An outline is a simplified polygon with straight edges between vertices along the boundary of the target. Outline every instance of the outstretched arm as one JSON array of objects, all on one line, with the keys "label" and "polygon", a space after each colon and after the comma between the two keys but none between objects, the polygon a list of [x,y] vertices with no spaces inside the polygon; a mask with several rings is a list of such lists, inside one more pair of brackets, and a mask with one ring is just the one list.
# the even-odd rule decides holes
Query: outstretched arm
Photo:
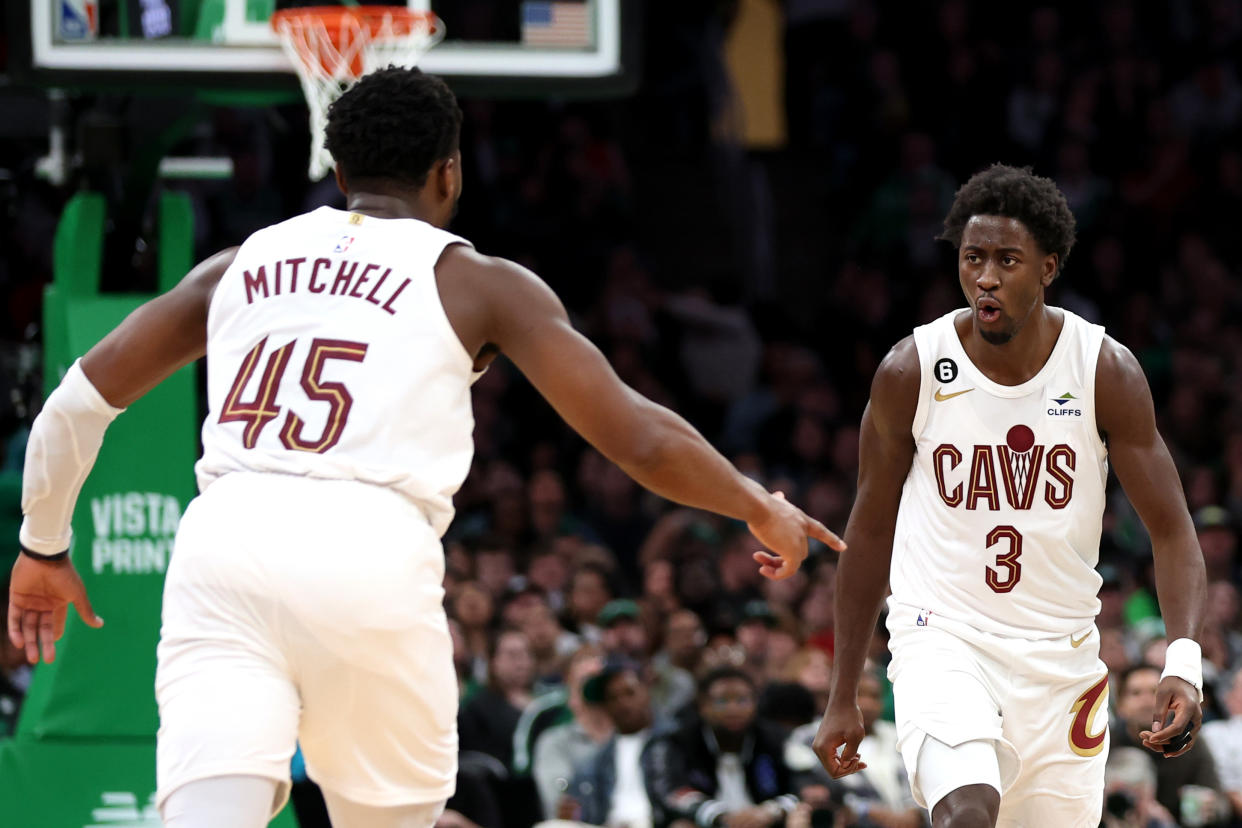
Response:
[{"label": "outstretched arm", "polygon": [[918,354],[911,336],[896,345],[882,362],[873,381],[870,399],[860,425],[860,457],[857,495],[846,530],[847,551],[842,554],[838,567],[834,627],[835,651],[829,705],[812,747],[832,777],[839,778],[866,767],[856,751],[864,735],[861,713],[857,706],[857,687],[876,625],[881,601],[888,584],[894,532],[902,489],[915,454],[911,430],[920,383]]},{"label": "outstretched arm", "polygon": [[46,662],[55,658],[55,642],[63,633],[69,603],[74,605],[86,623],[97,628],[103,624],[90,607],[83,584],[67,555],[71,535],[70,521],[80,488],[92,468],[108,424],[117,414],[176,370],[201,356],[205,351],[207,306],[215,286],[236,252],[230,249],[201,263],[173,290],[141,306],[73,366],[59,387],[51,393],[31,429],[23,476],[21,550],[12,572],[7,623],[10,639],[35,664],[41,648]]},{"label": "outstretched arm", "polygon": [[[1158,597],[1170,645],[1169,660],[1158,690],[1152,730],[1143,734],[1145,746],[1160,753],[1190,725],[1197,732],[1202,716],[1199,699],[1202,683],[1198,639],[1201,632],[1206,595],[1205,565],[1174,462],[1156,427],[1153,401],[1146,378],[1132,352],[1106,336],[1097,364],[1096,391],[1097,423],[1106,441],[1112,465],[1122,486],[1152,539]],[[1188,750],[1193,740],[1169,755],[1177,755]],[[1172,722],[1165,726],[1169,712],[1175,714]]]},{"label": "outstretched arm", "polygon": [[[756,554],[766,577],[783,578],[794,573],[807,553],[807,536],[814,537],[835,548],[841,548],[840,540],[819,523],[741,474],[684,419],[623,384],[598,348],[573,328],[561,303],[548,286],[527,270],[507,261],[482,256],[460,246],[446,252],[437,268],[442,297],[460,338],[473,355],[492,344],[505,353],[574,430],[647,489],[676,502],[746,521],[754,535],[777,555]],[[465,311],[466,302],[455,303],[459,291],[468,291],[479,311]]]}]

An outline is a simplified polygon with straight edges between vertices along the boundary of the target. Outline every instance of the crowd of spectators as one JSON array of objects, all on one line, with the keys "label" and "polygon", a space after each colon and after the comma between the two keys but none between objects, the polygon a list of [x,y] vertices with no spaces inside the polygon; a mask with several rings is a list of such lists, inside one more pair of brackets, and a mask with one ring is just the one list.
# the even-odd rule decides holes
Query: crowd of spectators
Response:
[{"label": "crowd of spectators", "polygon": [[[1107,826],[1242,824],[1242,605],[1237,541],[1242,521],[1242,113],[1242,3],[1234,0],[989,3],[960,0],[784,0],[787,148],[749,152],[731,125],[735,107],[721,46],[736,4],[719,0],[646,4],[643,85],[631,99],[586,103],[463,100],[465,193],[456,229],[486,252],[517,259],[547,279],[628,384],[684,414],[745,471],[835,529],[843,529],[856,480],[858,423],[877,361],[909,328],[959,304],[951,250],[933,240],[957,185],[991,161],[1026,164],[1058,181],[1078,219],[1078,242],[1048,300],[1103,324],[1137,355],[1151,383],[1161,430],[1176,460],[1207,563],[1210,599],[1203,639],[1207,723],[1199,747],[1168,762],[1132,746],[1148,719],[1165,647],[1146,532],[1114,484],[1101,549],[1101,656],[1110,668],[1113,747],[1105,813]],[[446,539],[446,599],[461,691],[462,778],[442,825],[515,828],[549,818],[607,825],[918,825],[925,819],[910,800],[894,745],[884,628],[877,629],[860,700],[867,720],[866,773],[830,783],[809,750],[810,726],[825,706],[832,660],[835,557],[822,547],[786,582],[759,579],[746,527],[660,501],[571,434],[510,365],[499,360],[474,387],[477,454]],[[296,106],[267,111],[219,109],[191,141],[234,157],[232,181],[193,187],[202,254],[285,215],[336,198],[330,186],[300,182],[305,151]],[[36,337],[37,285],[47,279],[51,220],[64,193],[36,186],[11,192],[0,286],[9,308],[0,330],[13,343]],[[0,725],[11,685],[21,677],[0,662]]]}]

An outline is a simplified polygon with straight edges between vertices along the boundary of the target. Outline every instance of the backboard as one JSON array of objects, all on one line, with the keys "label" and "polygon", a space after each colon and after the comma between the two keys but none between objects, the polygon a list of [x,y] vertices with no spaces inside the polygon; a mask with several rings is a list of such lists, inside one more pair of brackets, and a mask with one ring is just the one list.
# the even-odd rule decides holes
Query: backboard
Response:
[{"label": "backboard", "polygon": [[[10,10],[10,69],[16,80],[72,88],[123,88],[129,91],[193,87],[203,89],[296,88],[296,78],[269,25],[274,10],[295,6],[339,4],[334,0],[5,0]],[[458,92],[512,96],[581,95],[600,96],[620,94],[633,89],[638,26],[635,0],[386,0],[388,5],[405,3],[413,10],[434,12],[445,22],[445,39],[419,62],[423,70],[445,77]]]}]

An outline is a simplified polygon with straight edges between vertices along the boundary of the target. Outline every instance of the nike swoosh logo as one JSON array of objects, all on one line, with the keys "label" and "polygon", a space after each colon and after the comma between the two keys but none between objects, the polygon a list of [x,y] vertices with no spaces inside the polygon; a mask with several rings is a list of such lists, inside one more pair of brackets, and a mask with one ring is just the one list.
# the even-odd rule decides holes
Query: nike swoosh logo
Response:
[{"label": "nike swoosh logo", "polygon": [[1091,633],[1089,630],[1088,633],[1084,634],[1082,637],[1075,640],[1071,634],[1070,639],[1070,643],[1072,648],[1078,648],[1086,639],[1090,637]]},{"label": "nike swoosh logo", "polygon": [[937,401],[945,401],[969,392],[974,390],[973,387],[965,390],[948,394],[944,394],[939,388],[935,393],[933,398]]}]

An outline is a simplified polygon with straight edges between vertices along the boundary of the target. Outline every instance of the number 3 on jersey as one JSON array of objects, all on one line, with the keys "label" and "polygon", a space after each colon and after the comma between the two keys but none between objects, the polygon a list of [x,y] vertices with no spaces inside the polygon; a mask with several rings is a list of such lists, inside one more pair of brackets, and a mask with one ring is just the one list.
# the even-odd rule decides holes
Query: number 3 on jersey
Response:
[{"label": "number 3 on jersey", "polygon": [[1021,577],[1021,565],[1018,560],[1022,552],[1022,535],[1013,526],[1001,525],[990,531],[986,538],[986,547],[989,548],[1001,542],[1008,541],[1009,547],[1008,551],[997,555],[995,561],[996,569],[986,565],[986,583],[996,593],[1008,593],[1014,589]]},{"label": "number 3 on jersey", "polygon": [[[321,380],[320,375],[327,360],[335,359],[362,362],[369,347],[364,343],[318,338],[313,340],[302,371],[301,384],[309,399],[328,403],[330,407],[323,432],[316,440],[306,439],[303,434],[304,420],[291,410],[288,411],[280,435],[281,442],[287,449],[319,453],[325,452],[338,442],[352,406],[352,397],[342,383]],[[254,449],[262,431],[281,411],[275,400],[296,339],[270,353],[253,399],[247,402],[240,399],[253,374],[268,341],[266,336],[245,357],[225,401],[218,422],[246,422],[242,438],[243,445],[248,449]]]}]

